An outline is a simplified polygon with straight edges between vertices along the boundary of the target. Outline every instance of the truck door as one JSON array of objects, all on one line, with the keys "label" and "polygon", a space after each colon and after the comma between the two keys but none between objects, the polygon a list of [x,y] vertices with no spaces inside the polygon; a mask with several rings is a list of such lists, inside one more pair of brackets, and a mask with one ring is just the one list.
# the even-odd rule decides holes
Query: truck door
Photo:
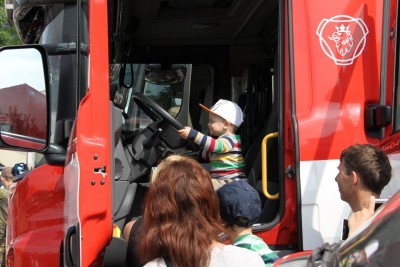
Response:
[{"label": "truck door", "polygon": [[299,214],[302,236],[300,241],[303,249],[312,249],[324,242],[336,242],[340,239],[342,219],[348,216],[350,211],[349,206],[341,200],[335,180],[340,153],[345,148],[356,143],[368,143],[377,144],[382,136],[382,126],[375,128],[373,135],[366,126],[369,104],[376,104],[384,109],[386,92],[379,90],[387,80],[381,76],[382,70],[389,66],[388,71],[393,70],[393,65],[387,65],[387,60],[383,61],[382,53],[388,45],[388,27],[395,22],[393,13],[387,14],[393,1],[324,1],[309,0],[305,1],[289,1],[290,34],[292,79],[291,88],[296,129],[295,138],[298,151],[298,163],[296,171],[300,192],[299,201],[301,208]]},{"label": "truck door", "polygon": [[[111,153],[110,146],[115,143],[111,139],[110,115],[111,105],[109,99],[109,76],[107,26],[107,1],[83,1],[79,6],[64,6],[64,16],[69,19],[64,20],[64,28],[69,24],[77,23],[76,44],[75,65],[70,68],[60,69],[60,77],[67,73],[74,73],[73,79],[77,87],[74,99],[77,105],[76,117],[69,141],[65,165],[64,182],[65,186],[64,229],[64,266],[102,266],[104,251],[112,236],[112,201],[111,192],[113,175],[111,161]],[[75,106],[71,102],[70,107]]]}]

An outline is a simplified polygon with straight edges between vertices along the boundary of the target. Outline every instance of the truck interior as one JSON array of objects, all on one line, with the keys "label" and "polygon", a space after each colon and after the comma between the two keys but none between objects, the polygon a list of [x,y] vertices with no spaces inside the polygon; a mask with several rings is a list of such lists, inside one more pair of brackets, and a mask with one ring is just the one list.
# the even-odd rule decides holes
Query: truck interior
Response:
[{"label": "truck interior", "polygon": [[[267,134],[278,133],[279,109],[279,83],[280,52],[279,45],[279,1],[242,1],[238,0],[224,1],[156,1],[129,1],[109,2],[110,68],[111,97],[118,114],[122,112],[122,126],[117,122],[115,128],[120,137],[115,149],[115,177],[113,202],[114,222],[122,229],[127,222],[141,214],[141,205],[152,169],[160,159],[170,153],[177,153],[193,156],[197,155],[197,146],[180,139],[176,130],[188,125],[204,133],[208,132],[208,114],[200,109],[199,102],[209,107],[219,99],[229,99],[239,104],[245,115],[245,121],[239,129],[249,182],[259,192],[263,206],[262,213],[257,223],[253,228],[254,232],[267,230],[278,223],[281,215],[279,193],[283,191],[279,169],[278,138],[271,138],[267,145],[267,185],[269,196],[264,195],[262,187],[262,141]],[[197,158],[206,168],[208,164]]]},{"label": "truck interior", "polygon": [[[131,203],[141,202],[135,191],[142,183],[146,183],[152,167],[168,152],[188,154],[192,156],[196,155],[196,146],[182,141],[175,130],[187,125],[207,134],[208,114],[197,105],[201,103],[209,107],[220,98],[233,100],[240,105],[245,115],[245,121],[239,129],[249,182],[253,186],[260,192],[264,208],[258,224],[255,228],[264,230],[279,220],[279,199],[269,199],[263,194],[261,186],[261,142],[265,135],[278,131],[279,95],[278,89],[279,83],[278,75],[279,61],[278,37],[279,9],[278,1],[243,1],[239,0],[223,1],[109,1],[110,79],[114,93],[111,97],[115,106],[121,110],[123,119],[120,140],[116,148],[116,167],[114,207],[115,221],[120,227],[134,215]],[[278,161],[278,139],[270,139],[268,146],[268,189],[273,196],[279,192]]]}]

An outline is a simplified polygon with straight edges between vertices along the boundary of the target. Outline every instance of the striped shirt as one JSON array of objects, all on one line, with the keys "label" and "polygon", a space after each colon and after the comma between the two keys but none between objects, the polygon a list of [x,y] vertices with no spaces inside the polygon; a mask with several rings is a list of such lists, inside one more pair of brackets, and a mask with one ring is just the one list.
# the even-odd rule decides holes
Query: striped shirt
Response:
[{"label": "striped shirt", "polygon": [[255,235],[250,234],[246,234],[237,238],[233,241],[233,245],[251,250],[257,252],[262,258],[266,266],[272,266],[274,262],[278,260],[279,258],[276,253],[271,250],[268,246],[262,239]]},{"label": "striped shirt", "polygon": [[212,178],[217,179],[224,179],[247,178],[244,169],[244,160],[241,151],[240,135],[226,134],[220,136],[216,139],[198,132],[197,130],[191,129],[188,136],[188,139],[193,141],[201,147],[200,153],[203,158],[210,162],[211,171],[210,172]]}]

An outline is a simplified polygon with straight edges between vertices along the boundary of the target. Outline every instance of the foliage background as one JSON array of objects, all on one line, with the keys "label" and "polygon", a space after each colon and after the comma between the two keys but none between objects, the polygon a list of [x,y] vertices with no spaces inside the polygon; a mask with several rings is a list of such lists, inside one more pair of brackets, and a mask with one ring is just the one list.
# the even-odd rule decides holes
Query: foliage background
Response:
[{"label": "foliage background", "polygon": [[7,20],[6,10],[5,9],[4,0],[0,0],[0,47],[8,45],[12,45],[21,44],[21,41],[18,36],[14,28],[11,27]]}]

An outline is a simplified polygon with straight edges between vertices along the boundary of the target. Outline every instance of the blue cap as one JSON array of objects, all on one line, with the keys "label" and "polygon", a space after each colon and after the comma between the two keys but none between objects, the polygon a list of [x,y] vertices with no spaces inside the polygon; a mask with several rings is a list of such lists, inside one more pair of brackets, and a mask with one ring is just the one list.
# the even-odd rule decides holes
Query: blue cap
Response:
[{"label": "blue cap", "polygon": [[[257,191],[250,185],[246,182],[242,180],[237,180],[226,184],[217,190],[217,194],[219,198],[220,209],[220,213],[223,220],[241,227],[248,227],[255,223],[261,213],[261,203],[259,195]],[[248,223],[244,224],[237,221],[236,217],[244,217],[248,219]]]},{"label": "blue cap", "polygon": [[27,171],[28,168],[26,164],[24,163],[18,163],[14,165],[12,169],[12,174],[13,176],[17,176],[22,173],[26,171]]}]

